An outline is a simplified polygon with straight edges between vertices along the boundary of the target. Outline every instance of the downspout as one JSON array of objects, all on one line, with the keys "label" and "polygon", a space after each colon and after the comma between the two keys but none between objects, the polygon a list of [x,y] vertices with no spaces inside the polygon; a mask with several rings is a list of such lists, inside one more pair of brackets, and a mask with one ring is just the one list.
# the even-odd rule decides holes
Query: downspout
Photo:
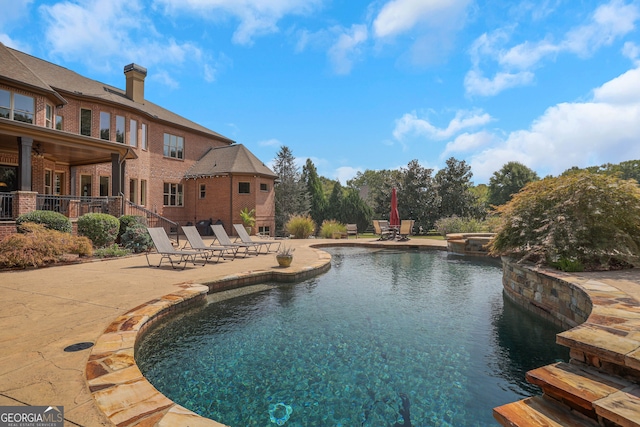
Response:
[{"label": "downspout", "polygon": [[230,217],[229,232],[231,232],[233,220],[233,177],[232,173],[229,173],[230,183]]}]

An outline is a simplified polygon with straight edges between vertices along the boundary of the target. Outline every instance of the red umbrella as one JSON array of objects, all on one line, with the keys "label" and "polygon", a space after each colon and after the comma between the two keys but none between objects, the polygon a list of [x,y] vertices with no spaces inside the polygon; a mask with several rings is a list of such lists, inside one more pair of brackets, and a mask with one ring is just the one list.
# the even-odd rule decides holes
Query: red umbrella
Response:
[{"label": "red umbrella", "polygon": [[394,188],[392,189],[391,198],[391,208],[389,224],[391,226],[398,226],[400,225],[400,221],[399,216],[397,205],[397,200],[396,189]]}]

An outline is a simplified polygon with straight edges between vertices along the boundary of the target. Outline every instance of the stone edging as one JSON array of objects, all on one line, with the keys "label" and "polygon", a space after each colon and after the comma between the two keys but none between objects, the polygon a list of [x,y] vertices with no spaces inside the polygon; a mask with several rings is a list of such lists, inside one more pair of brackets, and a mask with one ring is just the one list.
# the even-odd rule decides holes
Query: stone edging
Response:
[{"label": "stone edging", "polygon": [[313,249],[318,256],[318,262],[302,268],[291,267],[286,270],[256,270],[227,276],[205,284],[186,284],[178,285],[179,290],[136,307],[115,319],[98,339],[93,347],[85,369],[86,380],[90,391],[99,409],[114,425],[126,427],[140,426],[159,426],[224,427],[221,423],[202,417],[170,400],[153,387],[142,374],[135,361],[134,355],[136,343],[149,327],[167,315],[203,301],[208,293],[241,287],[266,281],[291,282],[308,278],[328,270],[330,266],[331,256],[324,251]]}]

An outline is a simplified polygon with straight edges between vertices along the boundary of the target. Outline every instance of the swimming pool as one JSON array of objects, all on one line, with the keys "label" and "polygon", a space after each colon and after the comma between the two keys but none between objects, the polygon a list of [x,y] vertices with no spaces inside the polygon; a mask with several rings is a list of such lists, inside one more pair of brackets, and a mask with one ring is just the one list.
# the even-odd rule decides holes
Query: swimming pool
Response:
[{"label": "swimming pool", "polygon": [[403,252],[357,248],[332,248],[332,269],[324,275],[296,284],[281,284],[257,293],[191,309],[151,330],[139,343],[136,360],[147,379],[170,399],[202,415],[234,427],[249,426],[474,426],[495,425],[491,408],[539,392],[523,380],[525,371],[559,360],[568,360],[568,350],[555,344],[557,327],[502,299],[501,266],[484,259],[457,257],[434,251]]}]

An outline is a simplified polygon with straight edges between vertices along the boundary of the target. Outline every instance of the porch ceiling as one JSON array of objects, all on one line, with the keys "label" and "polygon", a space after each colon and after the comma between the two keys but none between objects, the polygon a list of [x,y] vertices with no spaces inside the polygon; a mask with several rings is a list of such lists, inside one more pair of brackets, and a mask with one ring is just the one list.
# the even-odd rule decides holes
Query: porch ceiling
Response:
[{"label": "porch ceiling", "polygon": [[32,138],[34,151],[50,159],[73,166],[85,165],[111,162],[111,154],[118,153],[123,159],[132,159],[137,157],[131,149],[124,144],[112,142],[33,125],[0,118],[0,151],[8,153],[18,153],[17,137],[24,137]]}]

